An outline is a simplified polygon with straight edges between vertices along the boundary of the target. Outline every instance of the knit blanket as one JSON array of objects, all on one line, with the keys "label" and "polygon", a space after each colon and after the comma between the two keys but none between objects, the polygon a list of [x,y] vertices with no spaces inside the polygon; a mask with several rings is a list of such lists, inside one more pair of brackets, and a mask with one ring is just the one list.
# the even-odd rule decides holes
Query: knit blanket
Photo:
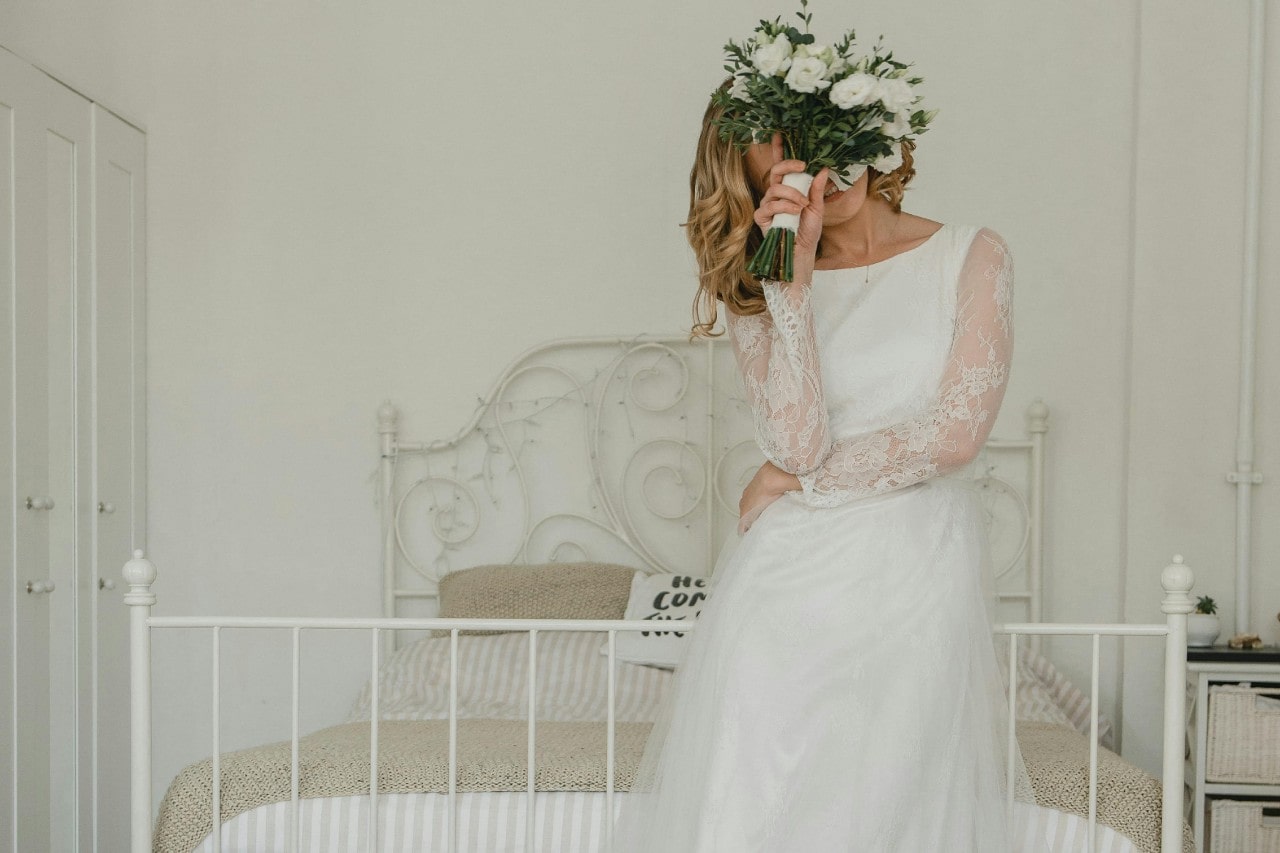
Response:
[{"label": "knit blanket", "polygon": [[[1017,728],[1018,741],[1038,805],[1088,818],[1089,738],[1066,726],[1047,723],[1019,722]],[[1162,782],[1101,746],[1098,750],[1097,786],[1097,821],[1128,837],[1142,853],[1160,853]],[[1193,831],[1183,821],[1183,853],[1195,853]]]},{"label": "knit blanket", "polygon": [[[1087,817],[1088,740],[1072,729],[1053,724],[1019,723],[1018,739],[1039,805]],[[378,787],[381,793],[448,792],[448,722],[443,720],[380,721]],[[457,791],[527,791],[527,722],[515,720],[459,719]],[[299,795],[303,798],[349,796],[370,791],[369,723],[360,721],[327,728],[299,738]],[[606,730],[601,722],[538,721],[535,754],[535,789],[541,791],[604,791]],[[1131,839],[1142,853],[1160,853],[1160,782],[1108,750],[1099,748],[1097,820]],[[291,799],[291,744],[286,741],[220,755],[220,810],[223,821],[260,806]],[[153,853],[190,853],[211,833],[212,763],[207,760],[186,767],[172,782],[160,806],[153,838]],[[615,791],[630,790],[651,723],[617,723],[615,733]],[[1184,826],[1184,852],[1194,853],[1190,829]]]}]

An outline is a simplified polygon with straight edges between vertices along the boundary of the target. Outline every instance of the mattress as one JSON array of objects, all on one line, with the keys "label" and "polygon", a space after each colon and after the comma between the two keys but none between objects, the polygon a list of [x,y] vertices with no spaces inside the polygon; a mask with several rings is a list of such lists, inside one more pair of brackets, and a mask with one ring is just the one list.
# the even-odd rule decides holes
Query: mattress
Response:
[{"label": "mattress", "polygon": [[[544,792],[536,793],[534,846],[531,852],[524,846],[528,796],[521,792],[458,794],[457,853],[605,853],[605,794],[592,792]],[[388,794],[379,796],[378,853],[447,853],[448,797],[438,794]],[[304,799],[298,804],[301,829],[297,853],[368,853],[369,800],[367,796]],[[220,853],[287,853],[290,849],[290,803],[275,803],[243,813],[223,825]],[[1052,853],[1087,851],[1087,821],[1081,817],[1046,808],[1017,804],[1016,833],[1024,849],[1043,853],[1045,841]],[[1104,825],[1098,825],[1094,853],[1140,853],[1134,843]],[[215,853],[211,838],[198,848],[198,853]],[[615,814],[626,794],[615,794]]]}]

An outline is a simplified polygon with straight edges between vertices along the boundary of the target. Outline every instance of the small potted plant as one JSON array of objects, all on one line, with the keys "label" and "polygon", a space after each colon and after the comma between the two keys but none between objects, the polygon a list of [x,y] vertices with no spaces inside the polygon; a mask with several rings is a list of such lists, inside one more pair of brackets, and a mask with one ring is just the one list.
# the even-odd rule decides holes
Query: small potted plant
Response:
[{"label": "small potted plant", "polygon": [[1191,647],[1211,647],[1218,637],[1221,630],[1219,618],[1216,614],[1217,607],[1215,601],[1210,596],[1202,596],[1198,598],[1194,612],[1188,616],[1187,633],[1187,645]]}]

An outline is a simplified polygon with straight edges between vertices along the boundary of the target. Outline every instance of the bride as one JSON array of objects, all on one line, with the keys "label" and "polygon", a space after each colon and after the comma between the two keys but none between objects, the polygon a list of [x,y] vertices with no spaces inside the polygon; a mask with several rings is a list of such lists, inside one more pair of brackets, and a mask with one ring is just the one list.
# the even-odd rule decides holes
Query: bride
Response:
[{"label": "bride", "polygon": [[[714,585],[616,824],[614,850],[626,853],[877,853],[1000,853],[1011,849],[1006,774],[1013,767],[1017,799],[1031,799],[1019,755],[1008,755],[1004,700],[991,632],[990,559],[981,505],[960,479],[941,477],[972,462],[988,437],[1004,396],[1012,350],[1012,256],[1003,238],[990,228],[936,222],[901,210],[904,188],[914,174],[911,140],[905,140],[897,169],[836,176],[820,171],[806,196],[781,181],[805,166],[783,158],[780,137],[741,152],[718,137],[714,102],[705,114],[692,173],[688,237],[701,267],[694,333],[709,334],[721,304],[761,450],[767,459],[741,495],[741,524],[720,555]],[[798,214],[793,283],[755,279],[745,267],[776,213]]]}]

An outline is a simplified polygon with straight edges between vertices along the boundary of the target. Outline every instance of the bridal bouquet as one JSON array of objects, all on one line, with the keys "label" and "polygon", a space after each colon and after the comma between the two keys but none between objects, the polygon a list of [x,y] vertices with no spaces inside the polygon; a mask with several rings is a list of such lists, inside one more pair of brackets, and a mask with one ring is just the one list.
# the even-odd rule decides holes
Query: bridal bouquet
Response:
[{"label": "bridal bouquet", "polygon": [[[852,28],[834,45],[819,45],[809,30],[808,0],[801,0],[801,11],[795,14],[805,24],[805,33],[780,21],[761,21],[753,35],[741,44],[731,41],[726,46],[726,70],[733,74],[731,87],[714,92],[712,101],[723,109],[716,121],[721,140],[732,142],[741,150],[754,143],[771,141],[774,133],[781,132],[785,158],[806,161],[806,172],[785,175],[782,182],[807,194],[815,175],[825,166],[838,187],[845,188],[860,178],[868,165],[885,174],[901,166],[901,140],[923,133],[938,110],[912,110],[919,98],[912,89],[924,78],[907,76],[910,65],[893,59],[893,52],[882,53],[883,35],[870,54],[858,57],[853,54],[855,34]],[[798,214],[777,214],[748,268],[753,275],[791,282]]]}]

